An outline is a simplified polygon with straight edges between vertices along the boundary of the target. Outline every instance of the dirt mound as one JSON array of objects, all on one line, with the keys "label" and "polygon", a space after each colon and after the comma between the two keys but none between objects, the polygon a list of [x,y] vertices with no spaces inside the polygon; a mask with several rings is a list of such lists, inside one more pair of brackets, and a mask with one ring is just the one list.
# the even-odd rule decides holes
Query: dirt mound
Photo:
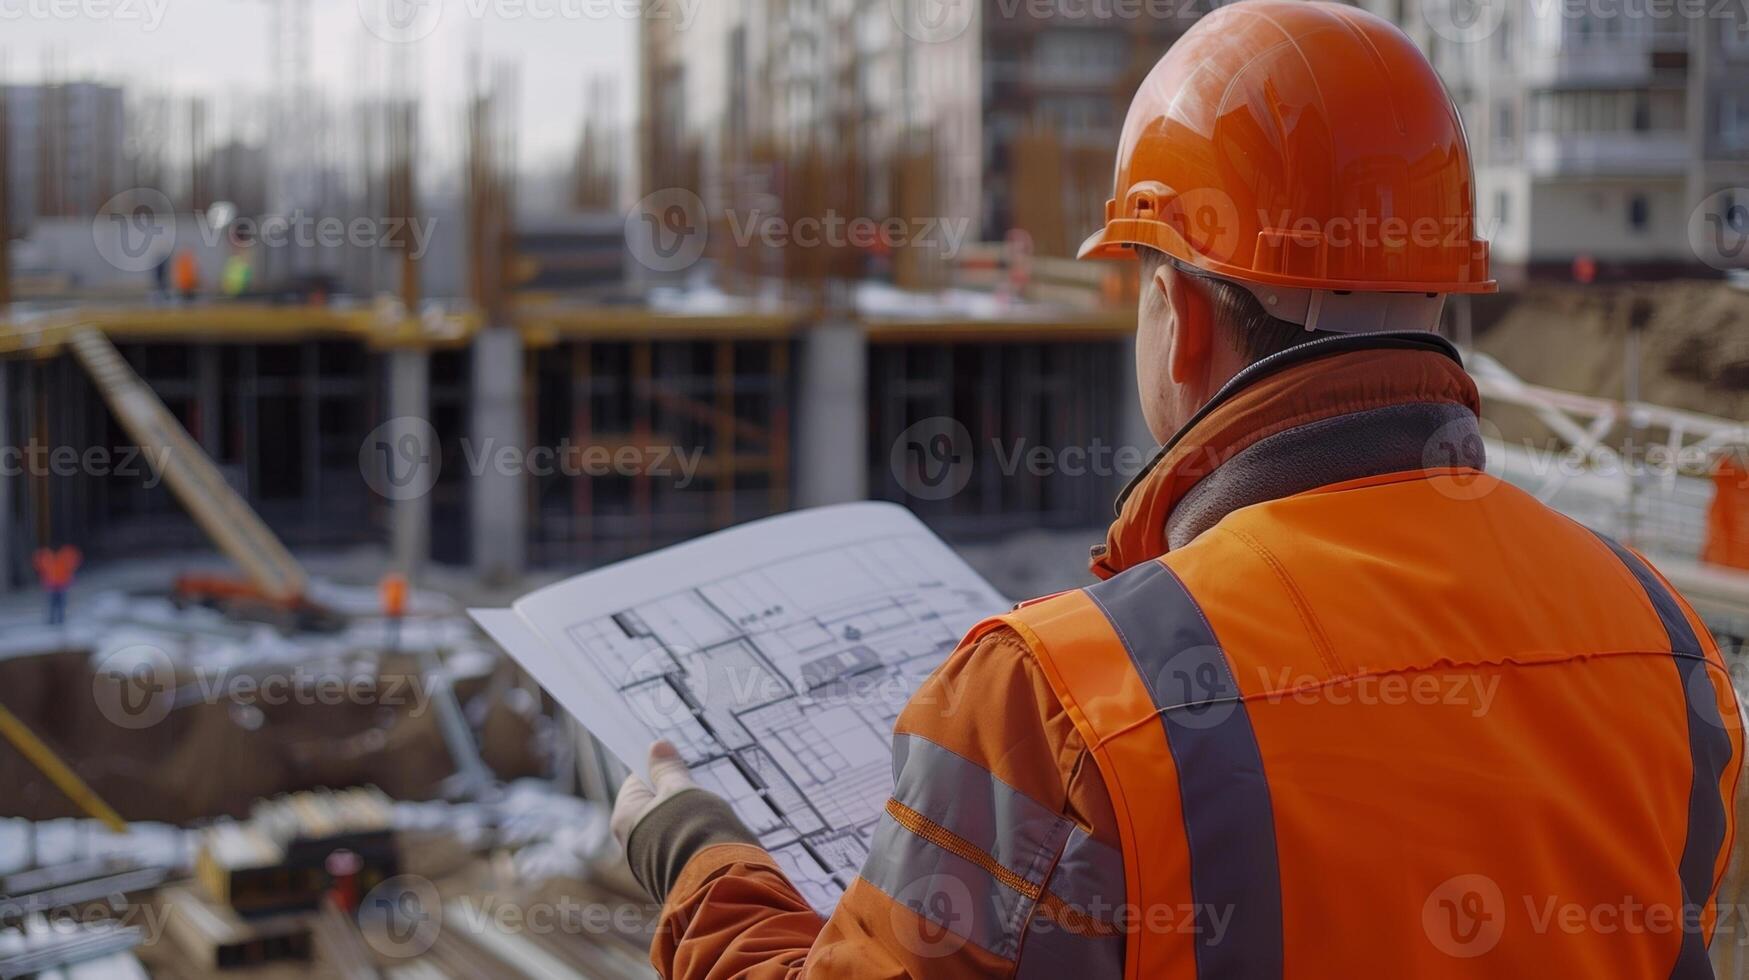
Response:
[{"label": "dirt mound", "polygon": [[[0,661],[0,687],[8,707],[126,819],[182,823],[223,814],[242,817],[254,799],[323,786],[376,785],[397,799],[431,799],[454,770],[428,690],[409,658],[385,658],[370,690],[382,693],[364,699],[247,697],[253,687],[227,687],[235,693],[199,697],[146,726],[131,725],[129,717],[102,710],[104,678],[95,676],[88,652],[80,650]],[[533,719],[491,692],[508,686],[508,677],[468,681],[458,693],[482,715],[483,750],[501,779],[544,774],[545,763],[532,749]],[[40,819],[80,815],[79,811],[10,744],[0,739],[0,785],[15,789],[0,807],[0,816]],[[200,690],[190,678],[180,678],[184,690]]]},{"label": "dirt mound", "polygon": [[1642,347],[1642,398],[1648,402],[1735,419],[1749,419],[1749,294],[1717,281],[1677,280],[1624,285],[1592,286],[1537,284],[1510,295],[1487,300],[1477,319],[1490,321],[1477,335],[1476,346],[1531,383],[1613,399],[1622,397],[1625,382],[1624,343],[1637,308],[1643,309],[1648,321]]}]

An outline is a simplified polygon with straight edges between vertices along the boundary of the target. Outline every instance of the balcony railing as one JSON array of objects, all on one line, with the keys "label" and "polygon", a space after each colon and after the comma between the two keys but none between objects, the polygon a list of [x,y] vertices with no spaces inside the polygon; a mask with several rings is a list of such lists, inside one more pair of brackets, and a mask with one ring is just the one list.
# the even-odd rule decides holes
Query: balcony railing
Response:
[{"label": "balcony railing", "polygon": [[1690,156],[1689,137],[1686,131],[1587,133],[1531,132],[1523,139],[1523,163],[1530,172],[1539,176],[1584,175],[1677,176],[1686,172]]}]

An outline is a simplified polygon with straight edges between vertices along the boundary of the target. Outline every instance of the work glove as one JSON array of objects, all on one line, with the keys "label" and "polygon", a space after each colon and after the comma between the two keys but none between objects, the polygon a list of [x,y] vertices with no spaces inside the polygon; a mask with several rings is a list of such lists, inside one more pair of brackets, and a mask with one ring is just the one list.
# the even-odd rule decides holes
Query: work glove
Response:
[{"label": "work glove", "polygon": [[657,741],[650,747],[648,769],[651,779],[648,783],[635,773],[628,776],[620,788],[610,819],[610,827],[615,838],[623,849],[636,825],[661,803],[683,791],[697,786],[676,748],[667,741]]},{"label": "work glove", "polygon": [[611,832],[624,850],[632,874],[656,902],[664,902],[691,858],[703,849],[720,844],[758,845],[756,836],[744,826],[728,802],[694,782],[677,750],[665,740],[650,746],[648,782],[634,774],[621,787],[610,820]]}]

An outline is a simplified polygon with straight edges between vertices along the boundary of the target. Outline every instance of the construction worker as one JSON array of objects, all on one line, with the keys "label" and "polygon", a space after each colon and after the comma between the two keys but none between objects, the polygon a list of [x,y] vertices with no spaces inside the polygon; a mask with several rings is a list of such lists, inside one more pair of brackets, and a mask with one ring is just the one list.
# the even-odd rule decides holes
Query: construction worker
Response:
[{"label": "construction worker", "polygon": [[1702,553],[1702,561],[1724,567],[1749,570],[1749,451],[1738,447],[1718,455],[1713,471],[1714,495],[1708,510],[1707,533]]},{"label": "construction worker", "polygon": [[664,903],[651,960],[668,977],[864,976],[1113,978],[1706,977],[1713,901],[1731,841],[1743,726],[1722,657],[1701,621],[1646,560],[1484,473],[1478,395],[1455,350],[1435,333],[1445,295],[1491,291],[1487,244],[1475,239],[1471,161],[1458,115],[1430,64],[1395,26],[1349,5],[1291,0],[1241,0],[1201,18],[1145,79],[1126,120],[1105,225],[1082,249],[1083,257],[1140,259],[1137,358],[1144,416],[1164,448],[1119,499],[1117,519],[1091,561],[1099,584],[1022,605],[975,628],[896,721],[894,793],[867,840],[868,856],[829,918],[818,917],[724,801],[694,786],[669,746],[652,749],[651,785],[628,779],[613,820],[635,874]]},{"label": "construction worker", "polygon": [[397,572],[390,572],[379,581],[379,600],[385,620],[387,647],[390,652],[399,652],[402,624],[406,613],[408,598],[408,583],[405,576]]},{"label": "construction worker", "polygon": [[228,257],[223,267],[221,278],[223,292],[228,299],[240,299],[247,293],[253,277],[253,269],[248,253],[238,250]]},{"label": "construction worker", "polygon": [[176,290],[184,302],[193,302],[199,289],[199,274],[198,261],[192,250],[185,248],[175,253],[173,275]]},{"label": "construction worker", "polygon": [[33,564],[40,583],[47,597],[47,625],[62,625],[65,621],[66,597],[82,559],[79,549],[69,544],[56,549],[38,548],[33,555]]}]

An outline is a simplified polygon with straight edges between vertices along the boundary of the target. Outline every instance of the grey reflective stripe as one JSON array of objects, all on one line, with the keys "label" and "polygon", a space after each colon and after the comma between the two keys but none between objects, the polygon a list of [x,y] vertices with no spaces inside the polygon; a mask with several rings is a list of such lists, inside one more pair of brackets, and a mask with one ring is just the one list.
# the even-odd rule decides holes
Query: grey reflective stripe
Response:
[{"label": "grey reflective stripe", "polygon": [[[900,826],[890,815],[883,815],[878,824],[860,877],[899,903],[953,936],[972,943],[1003,959],[1012,960],[1017,956],[1022,925],[1031,917],[1034,900],[1000,883],[981,867],[933,844]],[[904,938],[907,946],[921,955],[949,955],[958,947],[952,940],[924,935]]]},{"label": "grey reflective stripe", "polygon": [[921,736],[900,733],[894,735],[895,799],[994,858],[997,863],[1032,884],[1040,886],[1073,826],[1072,822],[998,779],[990,771]]},{"label": "grey reflective stripe", "polygon": [[[1724,843],[1726,823],[1725,803],[1718,788],[1733,749],[1716,705],[1716,697],[1705,651],[1676,599],[1640,557],[1606,536],[1598,534],[1644,589],[1667,634],[1675,667],[1685,695],[1691,769],[1686,840],[1678,868],[1686,907],[1701,908],[1711,898],[1716,860]],[[1713,978],[1703,933],[1685,921],[1682,945],[1672,978]]]},{"label": "grey reflective stripe", "polygon": [[[1017,980],[1104,980],[1123,977],[1126,937],[1120,933],[1102,936],[1077,933],[1046,914],[1036,912],[1020,950]],[[1113,923],[1126,900],[1122,854],[1118,850],[1098,842],[1078,827],[1074,828],[1046,885],[1049,895],[1076,912],[1105,923]]]},{"label": "grey reflective stripe", "polygon": [[[1005,783],[983,767],[921,736],[901,733],[894,736],[894,801],[913,814],[903,816],[914,823],[917,817],[954,836],[957,853],[912,831],[887,813],[880,818],[861,877],[933,924],[1004,959],[1014,960],[1038,894],[1075,824]],[[964,856],[974,851],[987,863],[982,865]],[[919,941],[931,946],[942,945],[923,937]]]},{"label": "grey reflective stripe", "polygon": [[[1197,925],[1195,952],[1199,978],[1276,978],[1283,973],[1281,885],[1271,798],[1256,737],[1231,667],[1203,613],[1177,577],[1160,562],[1153,560],[1085,590],[1108,618],[1154,700],[1177,771]],[[1225,929],[1214,928],[1215,917],[1231,917]]]},{"label": "grey reflective stripe", "polygon": [[1055,868],[1046,884],[1048,891],[1064,903],[1095,918],[1111,921],[1117,908],[1126,902],[1124,868],[1121,852],[1093,839],[1077,826],[1072,829]]},{"label": "grey reflective stripe", "polygon": [[1123,976],[1126,937],[1121,934],[1106,936],[1091,936],[1075,933],[1041,916],[1036,916],[1022,947],[1015,980],[1116,980]]}]

